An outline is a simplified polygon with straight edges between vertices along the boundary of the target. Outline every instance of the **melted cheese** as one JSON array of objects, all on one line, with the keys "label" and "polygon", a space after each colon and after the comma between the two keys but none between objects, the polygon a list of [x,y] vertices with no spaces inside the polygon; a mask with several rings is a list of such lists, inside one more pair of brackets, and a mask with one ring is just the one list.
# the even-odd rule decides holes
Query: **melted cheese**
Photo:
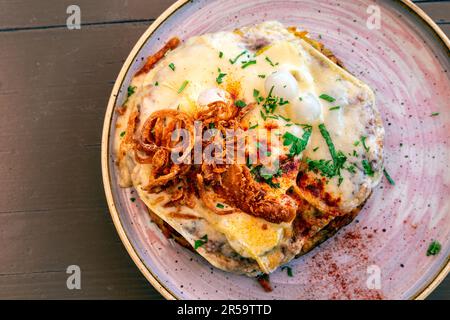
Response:
[{"label": "melted cheese", "polygon": [[[248,103],[255,102],[254,91],[258,91],[265,98],[272,88],[275,95],[290,102],[278,107],[274,114],[284,117],[269,120],[278,124],[282,136],[286,131],[300,138],[304,132],[301,124],[314,125],[313,133],[305,152],[298,156],[313,159],[331,159],[326,143],[317,128],[317,124],[325,123],[332,136],[336,148],[349,155],[354,149],[361,155],[364,151],[361,146],[356,147],[352,144],[363,136],[369,136],[368,143],[375,151],[377,140],[370,138],[374,134],[366,131],[364,123],[369,115],[365,115],[364,106],[374,105],[374,96],[370,88],[331,62],[307,43],[291,34],[280,23],[270,22],[258,26],[242,29],[240,33],[224,32],[193,37],[175,50],[169,53],[147,74],[134,79],[132,84],[138,88],[128,103],[130,110],[140,105],[141,119],[145,119],[156,110],[171,108],[193,113],[201,107],[215,101],[228,99],[227,91]],[[243,213],[222,216],[212,213],[199,203],[195,210],[183,208],[208,222],[209,233],[213,232],[225,236],[232,248],[241,255],[256,260],[263,272],[269,272],[293,258],[295,254],[285,255],[281,253],[281,245],[291,239],[285,236],[291,228],[290,224],[275,225]],[[362,184],[374,184],[379,177],[369,178],[360,172],[354,175],[344,172],[344,182],[339,186],[336,178],[326,188],[354,206],[355,193]],[[198,236],[207,232],[196,230],[201,224],[192,225],[169,216],[167,208],[152,203],[152,197],[141,190],[140,194],[148,206],[193,244]],[[121,174],[129,186],[130,174],[135,187],[143,186],[147,181],[149,166],[137,165],[130,156],[126,161],[127,172]],[[250,126],[258,124],[261,128],[268,120],[262,118],[261,106],[245,117]],[[256,52],[247,48],[250,42],[263,38],[271,44]],[[289,147],[281,145],[271,151],[276,155],[288,153]],[[279,192],[284,193],[295,181],[295,177],[289,181],[284,180]],[[319,98],[322,93],[336,98],[335,102],[331,103]],[[124,127],[129,112],[117,122]],[[225,74],[222,83],[216,82],[220,73]],[[257,62],[244,68],[244,63],[253,60]],[[180,92],[182,86],[185,81],[189,84]],[[116,135],[117,147],[121,138]],[[341,109],[331,111],[337,105]],[[219,264],[207,257],[215,265]],[[173,65],[175,70],[168,66]]]}]

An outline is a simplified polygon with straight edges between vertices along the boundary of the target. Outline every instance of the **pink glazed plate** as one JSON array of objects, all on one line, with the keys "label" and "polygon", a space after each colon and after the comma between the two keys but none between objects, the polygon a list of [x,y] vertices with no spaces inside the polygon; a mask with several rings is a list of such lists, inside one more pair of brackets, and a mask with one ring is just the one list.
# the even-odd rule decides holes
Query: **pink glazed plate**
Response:
[{"label": "pink glazed plate", "polygon": [[[136,264],[152,285],[165,297],[171,299],[423,299],[448,275],[450,244],[450,116],[449,40],[430,18],[409,1],[337,0],[196,0],[192,1],[182,0],[177,2],[155,21],[137,43],[124,65],[112,92],[105,119],[102,147],[102,165],[105,190],[113,221],[126,248]],[[340,231],[337,235],[306,255],[290,263],[295,277],[288,277],[285,271],[276,271],[270,278],[275,291],[265,293],[254,279],[223,272],[212,267],[203,259],[164,237],[157,227],[152,224],[143,203],[130,201],[134,193],[133,189],[121,189],[117,182],[117,170],[111,150],[116,118],[115,108],[122,104],[131,77],[143,64],[142,59],[155,52],[173,35],[183,39],[204,33],[230,29],[262,22],[267,20],[278,20],[289,26],[294,25],[310,31],[313,37],[318,38],[342,60],[350,71],[374,89],[386,129],[385,151],[386,167],[397,184],[393,187],[385,179],[375,191],[363,210],[354,222]],[[441,252],[435,256],[427,256],[428,245],[435,240],[442,244]],[[379,11],[380,25],[374,19]]]}]

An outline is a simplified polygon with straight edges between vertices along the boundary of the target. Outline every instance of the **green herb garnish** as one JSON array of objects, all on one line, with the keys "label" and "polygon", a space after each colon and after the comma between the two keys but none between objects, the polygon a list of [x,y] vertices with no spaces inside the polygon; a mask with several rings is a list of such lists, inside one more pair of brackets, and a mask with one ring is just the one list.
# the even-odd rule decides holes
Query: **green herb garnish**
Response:
[{"label": "green herb garnish", "polygon": [[217,203],[216,207],[222,209],[224,209],[225,206],[222,204],[221,203]]},{"label": "green herb garnish", "polygon": [[370,149],[370,147],[367,147],[366,143],[367,137],[363,136],[362,135],[361,140],[362,144],[366,152],[368,152]]},{"label": "green herb garnish", "polygon": [[266,56],[265,59],[272,67],[274,67],[280,64],[278,63],[273,63],[270,58]]},{"label": "green herb garnish", "polygon": [[159,86],[159,82],[157,80],[155,83],[155,86]]},{"label": "green herb garnish", "polygon": [[323,94],[318,97],[320,98],[331,103],[335,102],[336,100],[336,99],[326,94]]},{"label": "green herb garnish", "polygon": [[243,108],[247,106],[247,105],[244,101],[240,100],[236,100],[238,101],[235,101],[235,105],[240,108]]},{"label": "green herb garnish", "polygon": [[261,74],[259,75],[258,76],[258,77],[263,79],[267,77],[265,76],[267,75]]},{"label": "green herb garnish", "polygon": [[333,111],[338,110],[342,107],[339,106],[335,106],[337,107],[333,107],[329,109],[329,111]]},{"label": "green herb garnish", "polygon": [[255,125],[250,127],[249,130],[252,130],[258,128],[259,124],[257,124]]},{"label": "green herb garnish", "polygon": [[219,74],[217,78],[216,77],[216,81],[218,84],[222,84],[223,82],[223,78],[228,74],[224,73],[221,73],[219,68]]},{"label": "green herb garnish", "polygon": [[170,63],[169,66],[170,69],[172,69],[172,71],[175,71],[175,65],[172,63]]},{"label": "green herb garnish", "polygon": [[131,201],[134,202],[136,201],[136,198],[130,198]]},{"label": "green herb garnish", "polygon": [[312,133],[312,129],[306,129],[301,139],[295,136],[288,132],[283,135],[284,142],[284,146],[291,146],[289,155],[292,157],[298,155],[303,152],[306,148]]},{"label": "green herb garnish", "polygon": [[290,277],[293,277],[293,272],[291,267],[287,266],[283,266],[281,269],[282,271],[286,270],[287,271],[287,275]]},{"label": "green herb garnish", "polygon": [[220,51],[219,54],[219,58],[223,58],[223,54],[224,56],[223,52]]},{"label": "green herb garnish", "polygon": [[135,92],[135,90],[138,88],[134,86],[129,86],[127,90],[127,96],[128,98],[132,96]]},{"label": "green herb garnish", "polygon": [[244,51],[242,52],[234,59],[229,59],[229,61],[231,64],[235,64],[241,56],[242,56],[248,51]]},{"label": "green herb garnish", "polygon": [[189,83],[189,81],[185,80],[180,88],[179,87],[178,94],[179,94],[183,92],[186,87]]},{"label": "green herb garnish", "polygon": [[427,252],[427,256],[434,256],[440,253],[442,245],[437,241],[433,241],[429,246]]},{"label": "green herb garnish", "polygon": [[385,168],[383,171],[386,178],[391,185],[395,185],[395,181],[393,180]]},{"label": "green herb garnish", "polygon": [[436,112],[434,113],[433,114],[432,112],[431,117],[435,117],[440,115],[440,113]]},{"label": "green herb garnish", "polygon": [[198,249],[200,247],[204,245],[208,242],[208,235],[206,235],[204,236],[198,240],[195,241],[194,245],[194,249]]},{"label": "green herb garnish", "polygon": [[371,177],[373,177],[375,172],[374,172],[372,167],[370,163],[366,160],[363,160],[362,163],[364,170],[365,174]]},{"label": "green herb garnish", "polygon": [[125,131],[124,131],[120,133],[120,137],[124,137],[126,133]]},{"label": "green herb garnish", "polygon": [[243,64],[241,68],[244,69],[251,65],[253,65],[257,63],[256,60],[251,60]]}]

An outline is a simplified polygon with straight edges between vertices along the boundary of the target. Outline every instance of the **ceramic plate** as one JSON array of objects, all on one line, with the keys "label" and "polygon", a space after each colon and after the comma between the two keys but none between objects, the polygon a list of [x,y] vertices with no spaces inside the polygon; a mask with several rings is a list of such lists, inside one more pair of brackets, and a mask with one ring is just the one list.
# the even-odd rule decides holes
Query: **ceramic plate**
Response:
[{"label": "ceramic plate", "polygon": [[[246,0],[184,0],[176,3],[161,16],[141,38],[131,53],[118,78],[112,93],[105,120],[102,155],[104,184],[113,220],[124,244],[136,264],[151,283],[167,298],[192,299],[400,299],[423,298],[445,277],[449,270],[450,234],[450,80],[448,72],[450,68],[448,39],[425,14],[409,2],[397,1],[343,0]],[[341,58],[349,70],[372,87],[375,91],[386,129],[385,151],[386,166],[396,183],[393,187],[385,180],[375,191],[356,221],[340,231],[337,235],[308,254],[290,263],[294,276],[290,277],[283,271],[276,272],[270,277],[275,291],[266,294],[255,280],[223,272],[212,267],[203,259],[165,238],[151,222],[142,203],[129,201],[136,195],[132,189],[121,189],[118,185],[114,155],[110,153],[116,118],[115,108],[124,101],[124,94],[132,76],[143,64],[143,59],[157,50],[173,35],[183,39],[204,33],[232,29],[273,19],[308,30]],[[427,257],[427,248],[434,239],[442,244],[440,255]],[[375,21],[378,8],[381,18],[379,28]]]}]

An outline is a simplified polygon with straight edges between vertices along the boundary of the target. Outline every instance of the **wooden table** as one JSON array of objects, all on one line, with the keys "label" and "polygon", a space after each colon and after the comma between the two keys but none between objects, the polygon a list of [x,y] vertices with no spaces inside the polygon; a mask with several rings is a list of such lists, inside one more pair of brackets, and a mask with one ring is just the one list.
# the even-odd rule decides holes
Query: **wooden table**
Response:
[{"label": "wooden table", "polygon": [[[139,37],[154,19],[175,0],[48,0],[44,1],[18,0],[0,0],[0,104],[2,112],[0,119],[0,175],[2,184],[0,198],[0,298],[95,298],[106,299],[123,298],[158,299],[162,298],[147,282],[130,259],[118,237],[108,212],[101,179],[100,144],[104,113],[113,84],[125,58]],[[420,6],[450,35],[450,1],[417,1]],[[75,2],[81,8],[82,30],[71,31],[66,28],[67,7]],[[82,272],[81,290],[68,290],[66,286],[66,268],[70,265],[80,265]],[[431,298],[450,299],[450,278],[435,291]]]}]

